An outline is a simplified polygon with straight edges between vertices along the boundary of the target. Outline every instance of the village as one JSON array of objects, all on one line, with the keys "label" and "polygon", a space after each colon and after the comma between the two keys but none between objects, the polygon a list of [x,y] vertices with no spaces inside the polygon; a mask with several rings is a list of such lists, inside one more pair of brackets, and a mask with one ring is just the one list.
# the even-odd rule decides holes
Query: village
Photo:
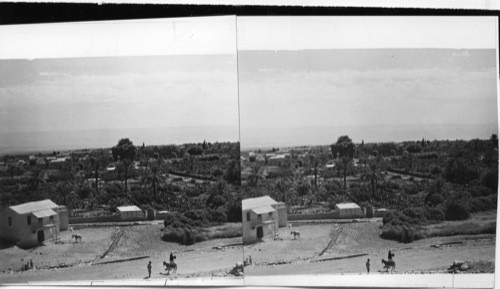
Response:
[{"label": "village", "polygon": [[[478,194],[479,187],[469,187],[466,198],[461,192],[461,208],[457,209],[437,195],[448,196],[466,188],[455,182],[451,164],[458,160],[451,158],[456,150],[465,150],[476,155],[476,159],[467,170],[473,170],[472,166],[483,166],[483,184],[487,187],[488,163],[494,171],[497,160],[496,135],[491,140],[451,141],[423,141],[401,143],[355,144],[347,137],[342,137],[330,146],[311,146],[248,151],[242,152],[243,238],[245,258],[252,260],[252,265],[245,270],[246,276],[290,275],[306,273],[335,274],[352,274],[367,273],[388,273],[394,271],[401,273],[429,272],[433,273],[466,273],[493,272],[496,224],[496,185],[493,181],[491,191],[486,187]],[[388,251],[394,252],[397,265],[392,268],[380,263],[382,259],[388,262]],[[460,271],[452,268],[457,260],[468,263]]]},{"label": "village", "polygon": [[[115,266],[124,262],[131,265],[122,267],[128,272],[124,275],[102,276],[102,279],[122,278],[128,274],[141,276],[146,266],[140,260],[149,259],[156,260],[156,277],[171,276],[175,278],[214,275],[224,278],[241,276],[242,270],[231,272],[236,263],[241,260],[241,217],[241,201],[238,197],[239,177],[239,145],[235,143],[207,143],[160,146],[134,146],[129,139],[122,139],[116,146],[108,150],[103,149],[4,156],[2,166],[6,168],[1,179],[2,207],[0,214],[0,239],[2,243],[0,254],[3,261],[0,270],[0,280],[22,282],[26,281],[69,279],[81,280],[91,278],[92,274],[70,271],[83,266],[95,269],[94,274],[102,274],[97,265]],[[215,254],[220,259],[210,268],[197,266],[202,263],[189,261],[191,257],[199,258],[200,252],[207,258]],[[161,264],[165,261],[171,262],[170,254],[175,254],[180,268],[176,271]],[[69,270],[68,274],[54,276],[53,270]],[[197,252],[193,256],[185,252]]]}]

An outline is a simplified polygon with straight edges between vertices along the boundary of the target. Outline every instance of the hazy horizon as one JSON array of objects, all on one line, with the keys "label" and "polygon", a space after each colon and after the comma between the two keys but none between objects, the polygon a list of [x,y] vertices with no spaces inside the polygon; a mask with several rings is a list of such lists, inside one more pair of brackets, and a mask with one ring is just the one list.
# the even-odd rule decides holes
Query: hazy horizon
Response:
[{"label": "hazy horizon", "polygon": [[[217,142],[238,142],[237,133],[237,126],[198,126],[196,127],[169,127],[122,129],[94,129],[67,131],[22,132],[0,133],[0,139],[6,139],[0,147],[0,155],[16,153],[39,152],[49,151],[87,149],[109,148],[115,146],[121,138],[129,138],[136,146],[140,146],[144,143],[146,146],[153,145],[179,145],[187,143],[200,143],[205,140],[212,143]],[[57,142],[53,141],[57,138]]]},{"label": "hazy horizon", "polygon": [[222,55],[131,56],[127,57],[99,57],[23,60],[0,60],[0,153],[66,148],[107,147],[115,145],[120,138],[129,137],[134,142],[160,144],[224,140],[238,141],[238,108],[236,55]]},{"label": "hazy horizon", "polygon": [[255,50],[239,51],[240,140],[242,148],[322,144],[333,143],[338,136],[348,134],[355,142],[368,141],[378,142],[429,139],[461,139],[488,138],[494,133],[498,134],[498,119],[496,83],[496,50],[490,49],[321,49],[316,50],[276,51]]}]

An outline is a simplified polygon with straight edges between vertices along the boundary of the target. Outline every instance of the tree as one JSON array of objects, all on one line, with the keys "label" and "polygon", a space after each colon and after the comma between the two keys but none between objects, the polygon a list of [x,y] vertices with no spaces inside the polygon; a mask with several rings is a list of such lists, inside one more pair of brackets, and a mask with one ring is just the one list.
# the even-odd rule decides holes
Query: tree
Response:
[{"label": "tree", "polygon": [[155,201],[158,197],[158,186],[164,183],[164,179],[160,174],[160,165],[158,164],[159,165],[155,165],[150,168],[148,176],[146,176],[142,181],[148,183],[151,187],[153,191],[153,198]]},{"label": "tree", "polygon": [[39,201],[40,197],[40,185],[46,184],[45,174],[39,169],[38,169],[35,167],[33,167],[32,172],[32,178],[30,181],[30,185],[36,192],[36,197]]},{"label": "tree", "polygon": [[361,176],[361,180],[367,182],[369,182],[371,190],[371,195],[372,199],[375,196],[376,192],[376,187],[378,183],[382,180],[383,180],[383,176],[381,175],[379,171],[380,167],[380,160],[378,157],[377,160],[370,163],[369,166],[369,171],[365,174]]},{"label": "tree", "polygon": [[124,188],[126,193],[128,191],[127,184],[127,180],[130,166],[134,162],[137,152],[137,150],[133,144],[128,138],[125,138],[120,140],[116,146],[112,148],[112,153],[114,161],[121,162],[124,168],[124,176],[125,186]]},{"label": "tree", "polygon": [[100,165],[96,158],[95,157],[91,157],[93,158],[90,158],[91,167],[94,172],[95,184],[96,196],[100,195],[99,194],[98,180],[99,174],[98,172]]},{"label": "tree", "polygon": [[248,183],[251,187],[254,187],[259,188],[259,187],[262,182],[264,178],[258,171],[259,171],[257,167],[254,167],[252,171],[252,174],[249,176]]},{"label": "tree", "polygon": [[347,188],[347,182],[346,177],[356,149],[354,144],[350,138],[346,135],[338,138],[337,142],[331,145],[331,149],[333,157],[340,160],[339,164],[341,164],[341,168],[343,172],[344,184],[344,190],[348,189]]},{"label": "tree", "polygon": [[240,163],[238,160],[234,160],[229,164],[228,168],[225,173],[224,178],[228,183],[235,185],[240,185],[241,183],[241,174]]},{"label": "tree", "polygon": [[495,148],[498,148],[498,138],[496,134],[492,134],[491,138],[490,139],[490,140],[492,144]]},{"label": "tree", "polygon": [[317,190],[317,179],[318,169],[319,161],[315,154],[309,154],[309,158],[312,166],[313,167],[314,177],[314,188],[316,192]]}]

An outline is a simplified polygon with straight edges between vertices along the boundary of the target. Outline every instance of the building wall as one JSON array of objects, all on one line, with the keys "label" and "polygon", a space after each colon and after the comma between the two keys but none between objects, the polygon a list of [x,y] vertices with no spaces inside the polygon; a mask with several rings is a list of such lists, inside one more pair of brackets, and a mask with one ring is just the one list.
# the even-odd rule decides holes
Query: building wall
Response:
[{"label": "building wall", "polygon": [[272,206],[276,209],[278,216],[278,226],[281,227],[286,227],[287,225],[288,218],[287,209],[285,203],[282,203],[282,202]]},{"label": "building wall", "polygon": [[145,218],[145,217],[142,211],[126,211],[124,212],[120,212],[120,220],[126,221],[127,220],[133,221],[138,220],[144,220]]},{"label": "building wall", "polygon": [[339,209],[339,217],[342,218],[360,217],[364,217],[364,213],[362,209],[360,208],[350,208],[348,209]]},{"label": "building wall", "polygon": [[69,223],[69,216],[67,208],[64,206],[60,206],[59,209],[58,213],[59,215],[59,229],[60,231],[64,231],[68,229]]},{"label": "building wall", "polygon": [[[59,232],[58,223],[59,225],[59,219],[58,215],[54,215],[52,220],[48,217],[42,219],[41,223],[39,223],[37,218],[31,213],[20,215],[8,208],[5,208],[0,215],[0,237],[12,242],[21,247],[26,247],[38,245],[38,231],[43,230],[44,232],[44,241],[51,240],[55,238]],[[8,226],[8,216],[12,217],[12,226]],[[31,223],[29,226],[27,220],[29,215],[31,218]],[[55,225],[49,228],[44,228],[44,225]]]},{"label": "building wall", "polygon": [[[257,214],[256,214],[250,210],[245,210],[247,211],[242,211],[242,221],[243,239],[243,243],[246,244],[257,242],[259,239],[257,236],[257,231],[259,227],[262,227],[263,233],[263,237],[268,237],[274,235],[276,229],[276,235],[278,232],[278,226],[279,228],[278,219],[278,214],[275,210],[270,217],[269,213],[263,213],[261,219],[259,219]],[[271,220],[274,222],[271,224],[261,224],[265,222]],[[248,221],[247,217],[247,213],[250,213],[250,220]]]}]

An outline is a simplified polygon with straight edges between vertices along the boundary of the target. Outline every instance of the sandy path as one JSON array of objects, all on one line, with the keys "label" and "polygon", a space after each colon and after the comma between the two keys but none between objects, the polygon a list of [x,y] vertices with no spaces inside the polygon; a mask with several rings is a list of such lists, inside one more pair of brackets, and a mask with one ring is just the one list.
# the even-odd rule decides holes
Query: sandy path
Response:
[{"label": "sandy path", "polygon": [[[313,224],[298,226],[294,228],[301,232],[301,240],[293,240],[289,237],[277,241],[269,240],[244,247],[245,257],[251,256],[255,266],[245,268],[246,276],[293,274],[323,274],[362,273],[366,272],[365,264],[367,259],[371,259],[371,272],[382,269],[381,258],[387,259],[388,249],[396,253],[397,268],[398,272],[425,271],[447,268],[454,260],[494,260],[495,252],[495,235],[458,236],[429,238],[420,240],[407,244],[379,238],[381,222],[371,222],[369,223],[331,224]],[[345,256],[355,254],[368,254],[366,256],[337,260],[331,260],[319,262],[310,262],[314,260]],[[449,242],[463,242],[461,244],[436,248],[430,245],[447,243]],[[286,235],[291,229],[285,228],[280,230],[280,236]],[[333,233],[338,231],[338,225],[342,231],[338,237]],[[332,236],[336,238],[325,251]],[[276,264],[277,261],[283,261],[288,264]],[[324,250],[324,254],[320,255]]]},{"label": "sandy path", "polygon": [[[103,259],[97,258],[108,248],[112,241],[112,237],[116,231],[116,227],[84,229],[78,232],[85,236],[87,241],[82,244],[67,244],[68,250],[64,249],[66,244],[39,247],[35,250],[45,250],[43,255],[33,253],[27,254],[34,256],[45,256],[46,262],[57,263],[61,256],[66,256],[68,261],[88,260],[107,261],[140,256],[150,256],[149,258],[118,263],[112,263],[92,266],[87,263],[81,263],[74,267],[45,270],[32,270],[24,272],[10,273],[0,273],[0,283],[20,283],[32,281],[96,280],[115,279],[141,279],[147,276],[147,263],[151,260],[153,267],[152,278],[163,278],[227,276],[229,272],[236,263],[243,260],[242,246],[233,244],[241,244],[241,237],[211,240],[188,246],[167,242],[161,240],[163,225],[149,225],[145,226],[133,226],[124,228],[125,232],[116,249]],[[173,275],[166,275],[162,263],[169,260],[170,251],[174,251],[177,257],[178,271]],[[36,265],[41,264],[34,260]],[[11,252],[15,255],[21,253]],[[19,259],[13,261],[19,263]]]},{"label": "sandy path", "polygon": [[[420,271],[427,271],[447,268],[454,260],[491,260],[495,253],[494,243],[486,241],[464,246],[456,246],[444,247],[441,249],[432,248],[426,249],[412,249],[397,251],[397,257],[395,257],[397,264],[397,272],[402,273],[420,273]],[[375,273],[383,267],[380,260],[383,258],[387,259],[386,252],[379,252],[366,256],[347,259],[308,263],[304,262],[272,266],[255,266],[245,268],[245,273],[250,276],[261,275],[279,275],[302,274],[330,274],[353,273],[366,273],[365,263],[367,258],[371,258],[371,274]]]},{"label": "sandy path", "polygon": [[241,247],[231,247],[221,250],[214,249],[190,251],[177,254],[177,259],[178,269],[177,274],[171,276],[164,273],[162,262],[168,259],[167,254],[139,260],[125,262],[91,266],[87,265],[83,265],[76,267],[53,270],[39,270],[23,272],[12,274],[0,274],[0,283],[20,283],[32,281],[52,281],[75,280],[94,280],[117,279],[135,279],[147,277],[147,271],[146,266],[149,261],[152,261],[153,268],[152,278],[179,277],[214,276],[227,276],[227,273],[235,263],[242,259]]}]

